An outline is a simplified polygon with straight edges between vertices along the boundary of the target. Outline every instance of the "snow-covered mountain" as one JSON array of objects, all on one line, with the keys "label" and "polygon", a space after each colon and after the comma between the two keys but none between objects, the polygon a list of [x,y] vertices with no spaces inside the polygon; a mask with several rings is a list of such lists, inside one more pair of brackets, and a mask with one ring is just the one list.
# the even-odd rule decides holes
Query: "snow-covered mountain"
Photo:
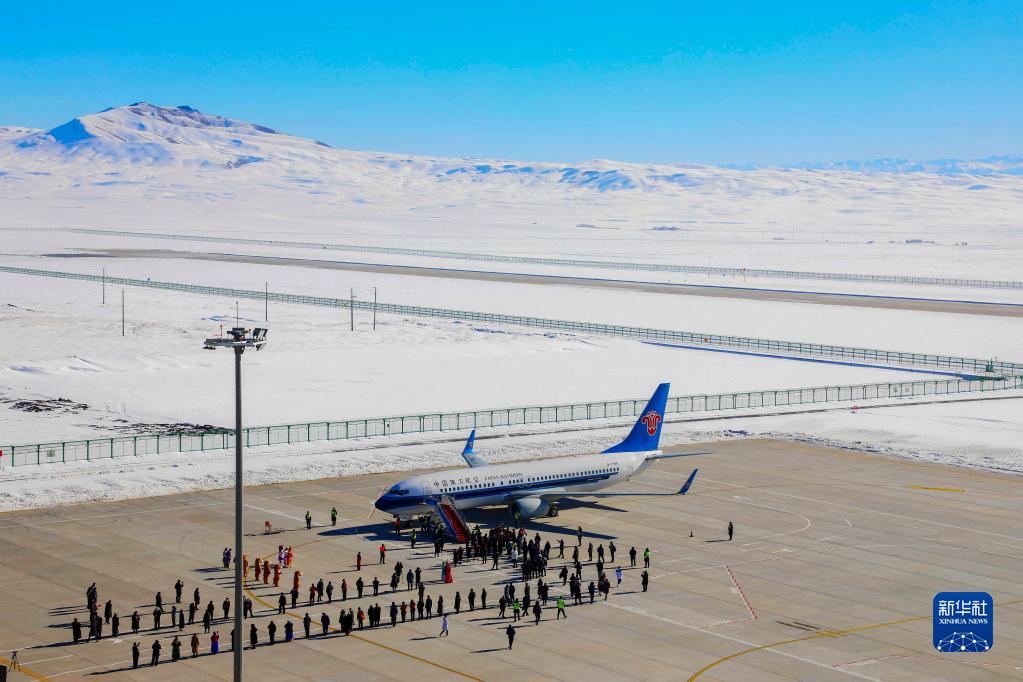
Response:
[{"label": "snow-covered mountain", "polygon": [[117,164],[177,164],[206,166],[219,165],[229,168],[266,159],[253,154],[276,148],[300,151],[325,144],[282,134],[270,128],[220,116],[204,114],[189,106],[161,107],[141,102],[124,107],[110,108],[96,114],[75,118],[48,131],[37,131],[11,128],[6,136],[9,152],[12,147],[15,155],[50,159],[55,161],[85,159]]},{"label": "snow-covered mountain", "polygon": [[814,225],[826,229],[854,226],[1019,225],[1023,204],[1022,156],[912,164],[896,161],[743,169],[695,165],[640,164],[599,160],[567,164],[431,157],[345,150],[242,121],[203,113],[189,106],[163,107],[142,102],[76,118],[47,132],[15,127],[0,128],[0,208],[8,224],[93,226],[233,223],[238,224],[416,222],[444,220],[469,225],[541,225],[574,228],[600,223],[613,228],[669,229],[688,224]]}]

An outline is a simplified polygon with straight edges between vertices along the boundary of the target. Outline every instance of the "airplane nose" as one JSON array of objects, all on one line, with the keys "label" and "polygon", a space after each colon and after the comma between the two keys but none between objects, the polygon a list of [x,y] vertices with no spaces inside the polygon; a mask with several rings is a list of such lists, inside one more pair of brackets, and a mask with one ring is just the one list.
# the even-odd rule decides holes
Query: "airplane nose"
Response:
[{"label": "airplane nose", "polygon": [[387,511],[387,506],[386,501],[387,495],[383,495],[376,500],[374,504],[375,508],[381,511]]}]

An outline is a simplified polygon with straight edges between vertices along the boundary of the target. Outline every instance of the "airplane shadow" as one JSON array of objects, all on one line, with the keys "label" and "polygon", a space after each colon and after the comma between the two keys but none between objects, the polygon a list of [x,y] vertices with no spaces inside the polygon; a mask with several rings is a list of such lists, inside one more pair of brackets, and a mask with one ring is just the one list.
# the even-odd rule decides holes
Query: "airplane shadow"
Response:
[{"label": "airplane shadow", "polygon": [[[326,538],[348,535],[362,535],[375,540],[408,540],[407,530],[400,538],[395,534],[393,525],[389,522],[382,522],[346,527],[327,527],[317,534]],[[419,534],[419,541],[423,541],[423,534]],[[388,551],[394,551],[390,547]]]}]

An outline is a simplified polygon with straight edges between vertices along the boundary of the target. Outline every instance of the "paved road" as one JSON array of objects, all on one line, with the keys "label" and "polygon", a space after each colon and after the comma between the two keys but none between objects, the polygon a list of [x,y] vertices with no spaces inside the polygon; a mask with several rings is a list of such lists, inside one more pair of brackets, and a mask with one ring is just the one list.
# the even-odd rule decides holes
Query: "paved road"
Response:
[{"label": "paved road", "polygon": [[106,249],[64,254],[49,254],[53,256],[84,254],[120,258],[171,258],[264,264],[373,273],[543,285],[578,286],[681,295],[834,305],[999,316],[1023,317],[1023,304],[1018,304],[973,300],[920,298],[831,292],[657,282],[493,271],[389,264],[327,259],[318,259],[162,249]]},{"label": "paved road", "polygon": [[[452,608],[455,591],[487,588],[491,609],[452,616],[450,638],[437,639],[438,619],[364,631],[349,639],[333,634],[245,652],[250,677],[263,681],[304,679],[417,680],[811,680],[882,679],[977,680],[1018,679],[1023,660],[1023,586],[1017,566],[1023,547],[1023,502],[1016,477],[774,441],[743,440],[685,446],[713,450],[714,455],[664,460],[620,488],[653,491],[674,489],[695,464],[701,469],[690,495],[565,504],[559,517],[527,522],[528,532],[573,546],[576,525],[587,531],[586,543],[617,544],[626,579],[606,603],[568,607],[568,619],[556,620],[553,608],[545,609],[540,625],[519,623],[514,651],[510,653],[493,603],[512,571],[471,564],[455,569],[455,584],[438,583],[439,563],[430,546],[411,548],[370,505],[379,491],[397,476],[381,474],[249,488],[248,495],[248,556],[272,555],[279,544],[294,546],[304,594],[312,580],[387,579],[395,560],[424,570],[428,593]],[[184,580],[186,599],[198,585],[203,604],[212,599],[217,608],[232,586],[229,573],[219,568],[219,555],[232,536],[231,490],[0,514],[0,658],[16,647],[24,666],[39,679],[207,680],[230,680],[230,654],[169,662],[171,631],[150,631],[154,591],[172,601],[174,580]],[[994,650],[985,654],[943,655],[931,649],[931,600],[936,592],[964,588],[989,591],[997,602]],[[102,600],[111,599],[122,618],[137,608],[143,616],[143,661],[157,635],[163,643],[163,666],[134,672],[127,669],[132,635],[69,647],[66,623],[84,613],[84,589],[96,579]],[[249,583],[263,642],[267,624],[326,612],[335,623],[339,605],[299,605],[284,616],[275,615],[277,588]],[[632,546],[652,549],[651,590],[644,594],[624,552]],[[469,522],[488,524],[509,520],[504,510],[469,512]],[[378,598],[349,599],[345,606],[390,605],[387,590]],[[333,504],[342,514],[337,529],[323,524]],[[389,548],[386,567],[374,563],[380,542]],[[184,636],[199,631],[204,654],[209,643],[200,626],[186,626]],[[315,527],[307,532],[301,519],[307,509],[313,513]],[[724,531],[728,521],[735,522],[736,538],[729,543]],[[263,520],[271,520],[277,534],[262,535]],[[584,581],[595,578],[595,566],[585,562]],[[366,561],[360,573],[353,564],[359,550]],[[229,627],[214,624],[226,641]]]}]

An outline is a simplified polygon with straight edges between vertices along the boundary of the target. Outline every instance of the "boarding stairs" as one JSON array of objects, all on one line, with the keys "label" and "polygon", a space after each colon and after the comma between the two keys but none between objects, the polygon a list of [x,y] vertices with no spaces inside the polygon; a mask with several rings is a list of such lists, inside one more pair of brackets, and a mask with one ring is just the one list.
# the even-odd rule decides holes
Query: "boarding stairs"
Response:
[{"label": "boarding stairs", "polygon": [[463,517],[456,507],[451,497],[447,495],[443,495],[438,498],[431,499],[430,503],[450,537],[461,544],[468,541],[470,537],[470,530]]}]

